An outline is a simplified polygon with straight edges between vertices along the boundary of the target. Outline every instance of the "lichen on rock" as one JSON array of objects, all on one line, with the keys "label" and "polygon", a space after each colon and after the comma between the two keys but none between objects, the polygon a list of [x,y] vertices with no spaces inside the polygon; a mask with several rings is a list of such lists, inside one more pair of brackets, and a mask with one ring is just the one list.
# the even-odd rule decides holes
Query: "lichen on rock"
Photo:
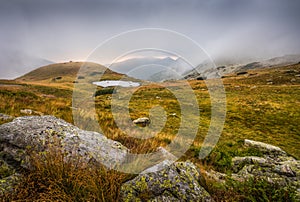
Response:
[{"label": "lichen on rock", "polygon": [[121,191],[122,200],[125,201],[212,201],[212,199],[207,191],[200,185],[199,180],[201,176],[196,167],[193,163],[187,162],[177,162],[159,171],[148,173],[144,173],[139,175],[132,180],[127,182],[122,186]]}]

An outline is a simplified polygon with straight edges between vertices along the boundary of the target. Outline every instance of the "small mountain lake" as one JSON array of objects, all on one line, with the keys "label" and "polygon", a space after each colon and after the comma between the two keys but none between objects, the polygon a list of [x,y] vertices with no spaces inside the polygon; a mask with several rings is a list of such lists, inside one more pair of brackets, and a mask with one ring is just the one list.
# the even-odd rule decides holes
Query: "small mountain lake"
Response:
[{"label": "small mountain lake", "polygon": [[94,82],[92,83],[98,86],[105,87],[113,87],[117,86],[124,87],[136,87],[140,86],[140,83],[136,82],[128,81],[110,80],[103,80],[105,81],[100,81]]}]

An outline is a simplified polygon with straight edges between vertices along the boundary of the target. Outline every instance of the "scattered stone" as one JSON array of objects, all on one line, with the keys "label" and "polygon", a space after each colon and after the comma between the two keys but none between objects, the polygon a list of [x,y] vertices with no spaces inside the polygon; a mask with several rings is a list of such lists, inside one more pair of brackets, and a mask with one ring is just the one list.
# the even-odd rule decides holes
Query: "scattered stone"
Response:
[{"label": "scattered stone", "polygon": [[44,114],[42,112],[36,111],[29,109],[22,109],[21,108],[20,113],[28,115],[36,115],[43,116]]},{"label": "scattered stone", "polygon": [[295,77],[300,77],[300,74],[296,74],[298,75],[295,75]]},{"label": "scattered stone", "polygon": [[200,202],[209,201],[213,201],[209,194],[199,183],[201,176],[196,167],[193,163],[187,162],[177,162],[173,164],[160,171],[143,174],[138,175],[137,177],[129,181],[122,185],[121,190],[121,195],[122,201],[202,201]]},{"label": "scattered stone", "polygon": [[298,72],[297,70],[290,69],[292,70],[288,70],[284,71],[284,73],[289,74],[299,73]]},{"label": "scattered stone", "polygon": [[273,85],[273,82],[267,82],[267,85]]},{"label": "scattered stone", "polygon": [[20,113],[29,115],[33,114],[33,110],[29,109],[22,109],[21,108]]},{"label": "scattered stone", "polygon": [[169,116],[176,117],[178,117],[176,113],[173,113],[169,114]]},{"label": "scattered stone", "polygon": [[63,77],[59,76],[52,79],[52,81],[55,81],[63,79],[61,78]]},{"label": "scattered stone", "polygon": [[226,69],[226,66],[219,66],[218,68],[217,66],[217,70]]},{"label": "scattered stone", "polygon": [[0,120],[4,120],[5,121],[13,119],[14,117],[11,116],[6,114],[0,113]]},{"label": "scattered stone", "polygon": [[290,80],[292,81],[290,82],[296,82],[296,79],[294,78]]},{"label": "scattered stone", "polygon": [[149,118],[147,117],[141,117],[143,118],[139,118],[133,121],[134,124],[139,125],[144,127],[150,125],[151,122]]},{"label": "scattered stone", "polygon": [[204,173],[206,177],[206,179],[211,180],[218,183],[223,184],[225,184],[227,175],[223,173],[217,172],[213,170],[208,170],[210,171],[204,171]]}]

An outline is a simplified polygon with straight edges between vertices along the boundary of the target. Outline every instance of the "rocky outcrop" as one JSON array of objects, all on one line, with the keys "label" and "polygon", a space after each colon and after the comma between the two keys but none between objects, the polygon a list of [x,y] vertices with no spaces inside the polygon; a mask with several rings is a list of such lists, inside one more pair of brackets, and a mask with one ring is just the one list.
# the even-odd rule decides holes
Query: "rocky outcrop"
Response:
[{"label": "rocky outcrop", "polygon": [[[112,167],[126,160],[128,152],[127,148],[117,142],[108,139],[99,133],[82,130],[60,119],[50,116],[30,116],[15,118],[12,122],[0,125],[0,192],[12,190],[13,185],[22,177],[19,173],[20,169],[30,169],[30,163],[26,161],[28,156],[27,152],[28,148],[34,149],[36,151],[47,151],[50,145],[56,144],[55,140],[59,140],[59,145],[69,155],[79,155],[83,161],[96,163],[97,162]],[[148,199],[154,201],[212,201],[211,197],[199,183],[200,174],[194,164],[187,162],[180,162],[172,164],[173,161],[166,160],[160,164],[147,169],[142,173],[132,180],[125,183],[122,187],[121,194],[124,201],[129,201],[141,199]],[[168,160],[173,158],[169,153],[162,148],[158,148]]]},{"label": "rocky outcrop", "polygon": [[15,167],[21,166],[28,169],[28,165],[26,161],[26,149],[31,148],[37,151],[43,151],[48,149],[49,145],[59,142],[60,146],[70,155],[74,153],[82,157],[81,160],[88,162],[93,161],[104,164],[109,167],[112,167],[124,161],[128,152],[126,147],[125,147],[118,142],[110,140],[100,133],[82,130],[60,119],[50,116],[29,116],[27,117],[20,117],[13,120],[12,122],[4,124],[0,126],[0,148],[1,156],[11,165]]},{"label": "rocky outcrop", "polygon": [[189,162],[177,162],[166,167],[162,170],[156,172],[144,173],[139,175],[132,180],[127,182],[122,186],[121,191],[122,200],[125,201],[213,201],[208,193],[199,183],[201,176],[199,172],[194,164]]},{"label": "rocky outcrop", "polygon": [[[272,184],[278,184],[283,187],[286,186],[291,186],[297,190],[297,196],[300,201],[300,161],[290,156],[284,151],[280,148],[272,145],[260,142],[245,139],[244,144],[246,147],[250,147],[256,149],[262,153],[261,157],[254,156],[238,157],[234,157],[232,160],[232,167],[233,173],[230,177],[235,180],[242,181],[252,178],[256,178],[263,179]],[[221,183],[225,183],[225,179],[226,175],[215,171],[207,171],[206,174],[209,178],[217,182]]]}]

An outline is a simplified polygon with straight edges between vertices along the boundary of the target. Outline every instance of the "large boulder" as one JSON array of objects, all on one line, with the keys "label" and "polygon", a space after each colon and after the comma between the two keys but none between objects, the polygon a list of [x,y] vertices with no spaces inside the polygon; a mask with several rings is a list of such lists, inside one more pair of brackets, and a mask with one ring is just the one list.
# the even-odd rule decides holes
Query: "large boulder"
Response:
[{"label": "large boulder", "polygon": [[193,163],[187,162],[177,162],[170,165],[159,171],[146,173],[142,173],[132,180],[125,183],[121,188],[121,196],[123,201],[213,201],[211,197],[205,189],[199,184],[201,176],[196,167]]},{"label": "large boulder", "polygon": [[1,125],[0,126],[0,150],[2,158],[10,165],[16,167],[20,166],[29,169],[29,165],[26,161],[27,157],[27,150],[32,149],[36,151],[44,151],[48,149],[49,145],[59,143],[59,144],[67,154],[71,155],[75,153],[80,156],[83,161],[88,162],[97,162],[105,165],[108,167],[113,167],[124,161],[128,152],[128,149],[120,143],[106,138],[105,136],[100,133],[82,130],[60,119],[50,116],[28,116],[26,117],[20,117],[15,119],[11,122]]},{"label": "large boulder", "polygon": [[[235,180],[242,181],[252,178],[256,178],[265,180],[271,184],[278,184],[283,187],[290,186],[296,189],[296,194],[298,199],[300,200],[300,161],[290,156],[284,151],[280,148],[269,144],[264,143],[246,139],[244,142],[245,147],[252,148],[258,150],[263,155],[259,157],[255,156],[235,157],[232,160],[232,172],[231,178]],[[216,172],[212,170],[210,171],[206,171],[206,177],[213,180],[213,181],[225,184],[225,180],[226,175],[221,173]]]},{"label": "large boulder", "polygon": [[300,161],[290,156],[284,151],[280,148],[272,145],[260,142],[245,139],[245,146],[257,149],[263,154],[263,157],[239,157],[233,158],[233,165],[235,172],[235,177],[239,179],[246,179],[252,177],[256,177],[261,178],[266,180],[270,183],[278,183],[282,186],[290,186],[294,187],[297,191],[297,196],[300,200]]}]

